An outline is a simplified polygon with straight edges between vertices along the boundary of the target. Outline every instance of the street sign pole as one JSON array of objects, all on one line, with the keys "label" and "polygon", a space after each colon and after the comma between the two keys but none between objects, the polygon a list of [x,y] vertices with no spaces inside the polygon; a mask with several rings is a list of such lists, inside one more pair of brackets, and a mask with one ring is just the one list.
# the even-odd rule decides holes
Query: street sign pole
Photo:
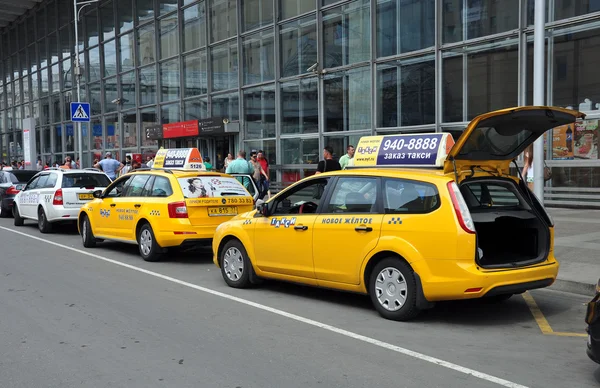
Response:
[{"label": "street sign pole", "polygon": [[[534,92],[533,101],[534,105],[539,106],[546,105],[544,100],[545,76],[545,67],[544,63],[545,59],[545,15],[546,9],[545,4],[545,0],[535,0],[534,40],[534,67],[533,71],[534,83]],[[544,144],[543,135],[534,144],[533,161],[534,183],[534,193],[542,204],[544,203]]]}]

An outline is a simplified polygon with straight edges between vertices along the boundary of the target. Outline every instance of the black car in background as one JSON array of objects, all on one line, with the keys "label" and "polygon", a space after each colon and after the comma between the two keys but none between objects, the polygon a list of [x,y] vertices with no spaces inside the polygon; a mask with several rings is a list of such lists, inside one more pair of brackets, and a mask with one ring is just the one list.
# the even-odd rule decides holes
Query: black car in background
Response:
[{"label": "black car in background", "polygon": [[12,215],[13,200],[16,194],[20,192],[30,179],[38,173],[38,171],[32,170],[2,170],[0,173],[0,217],[8,217]]},{"label": "black car in background", "polygon": [[600,279],[596,287],[596,296],[588,304],[586,318],[585,320],[588,325],[587,332],[588,332],[587,351],[588,356],[595,362],[600,364]]}]

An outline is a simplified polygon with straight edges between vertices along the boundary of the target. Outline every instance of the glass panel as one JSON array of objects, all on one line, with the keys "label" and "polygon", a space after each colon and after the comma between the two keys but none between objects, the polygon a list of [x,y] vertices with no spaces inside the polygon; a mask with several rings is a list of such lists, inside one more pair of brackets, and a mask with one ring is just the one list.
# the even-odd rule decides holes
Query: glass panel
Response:
[{"label": "glass panel", "polygon": [[179,40],[178,23],[177,14],[173,14],[168,16],[160,21],[160,37],[161,59],[169,58],[179,53]]},{"label": "glass panel", "polygon": [[177,10],[178,2],[177,0],[160,0],[158,1],[159,5],[159,13],[160,15],[164,15],[168,13],[173,12]]},{"label": "glass panel", "polygon": [[151,20],[153,20],[154,16],[154,0],[136,0],[136,7],[137,13],[138,23],[142,23]]},{"label": "glass panel", "polygon": [[95,82],[97,83],[89,84],[90,101],[91,107],[90,105],[91,115],[97,115],[101,113],[101,86],[100,82]]},{"label": "glass panel", "polygon": [[467,56],[467,94],[468,120],[483,113],[509,107],[517,106],[518,100],[518,46],[515,40],[511,41],[504,41],[499,44],[486,45],[485,50],[471,53]]},{"label": "glass panel", "polygon": [[110,39],[115,37],[115,28],[114,15],[113,4],[111,0],[110,2],[103,4],[100,10],[101,23],[103,36],[103,40]]},{"label": "glass panel", "polygon": [[74,126],[73,122],[65,125],[66,129],[66,136],[65,140],[66,150],[68,152],[73,152],[75,147]]},{"label": "glass panel", "polygon": [[33,16],[30,16],[27,20],[26,40],[28,45],[29,44],[33,43],[36,41],[35,32],[35,22]]},{"label": "glass panel", "polygon": [[318,164],[321,152],[320,151],[318,138],[300,139],[302,138],[282,138],[281,140],[282,164]]},{"label": "glass panel", "polygon": [[179,60],[175,59],[160,64],[161,88],[161,102],[176,100],[180,97],[180,77]]},{"label": "glass panel", "polygon": [[[27,77],[22,80],[22,83],[23,102],[26,102],[30,101],[30,96],[31,98],[30,91],[30,87],[29,82],[30,84],[30,79],[31,78]],[[55,78],[59,79],[59,75]],[[26,107],[28,107],[27,104]]]},{"label": "glass panel", "polygon": [[326,76],[324,81],[325,101],[324,115],[325,117],[325,132],[355,130],[371,128],[371,85],[370,68],[366,67],[331,74]]},{"label": "glass panel", "polygon": [[180,112],[180,104],[179,103],[166,105],[161,106],[161,110],[162,122],[163,124],[177,122],[181,121]]},{"label": "glass panel", "polygon": [[[49,86],[48,70],[49,69],[45,68],[40,71],[41,83],[41,96],[47,96],[49,92],[49,90],[50,84]],[[9,105],[10,107],[10,103],[9,101]]]},{"label": "glass panel", "polygon": [[65,89],[69,89],[73,87],[72,74],[71,68],[72,64],[71,63],[71,59],[67,59],[67,60],[62,61],[62,76],[63,88]]},{"label": "glass panel", "polygon": [[117,69],[116,46],[116,40],[112,40],[107,42],[103,45],[104,53],[104,70],[105,68],[104,75],[105,77],[115,75],[117,74]]},{"label": "glass panel", "polygon": [[141,105],[156,104],[156,90],[157,86],[156,75],[156,71],[154,66],[152,66],[141,69],[139,75],[140,95],[140,99]]},{"label": "glass panel", "polygon": [[74,53],[73,48],[71,45],[71,38],[70,40],[71,32],[69,27],[59,30],[59,50],[61,59],[67,59],[71,57]]},{"label": "glass panel", "polygon": [[376,106],[378,110],[377,116],[378,118],[377,127],[392,127],[416,125],[435,123],[435,63],[433,55],[423,58],[414,58],[383,64],[377,66],[377,95]]},{"label": "glass panel", "polygon": [[242,12],[242,26],[243,32],[269,24],[273,22],[273,0],[241,0]]},{"label": "glass panel", "polygon": [[[119,136],[119,132],[118,125],[119,125],[117,115],[106,116],[105,122],[106,134],[106,142],[105,146],[106,150],[115,150],[120,148]],[[116,156],[118,160],[118,152],[115,156]]]},{"label": "glass panel", "polygon": [[[40,99],[40,122],[43,124],[49,124],[50,120],[50,103],[48,98],[44,98]],[[10,109],[8,112],[9,116],[10,114]],[[10,120],[9,121],[9,126],[10,124]],[[9,118],[10,119],[10,115]]]},{"label": "glass panel", "polygon": [[[252,141],[245,141],[245,148],[248,155],[254,151],[262,151],[270,166],[275,165],[276,163],[276,140],[256,140]],[[274,180],[276,176],[275,170],[270,169],[271,180]]]},{"label": "glass panel", "polygon": [[14,93],[14,105],[18,105],[22,103],[21,84],[21,79],[17,80],[13,83]]},{"label": "glass panel", "polygon": [[449,53],[444,53],[442,61],[442,100],[443,122],[463,121],[463,56],[459,54]]},{"label": "glass panel", "polygon": [[448,43],[457,42],[463,40],[463,0],[444,0],[442,7],[442,26],[443,42]]},{"label": "glass panel", "polygon": [[121,33],[131,30],[134,26],[133,21],[133,15],[132,0],[119,0],[116,2],[117,8],[117,15],[119,31]]},{"label": "glass panel", "polygon": [[[99,44],[98,33],[98,28],[97,11],[95,10],[85,15],[84,19],[85,21],[85,28],[87,40],[87,47],[90,47]],[[96,7],[93,4],[92,7]]]},{"label": "glass panel", "polygon": [[215,42],[237,35],[237,0],[210,0],[209,5],[209,13],[211,16],[211,42]]},{"label": "glass panel", "polygon": [[136,98],[135,75],[135,71],[131,71],[131,72],[123,74],[120,78],[121,82],[122,100],[122,105],[124,109],[136,107]]},{"label": "glass panel", "polygon": [[[48,66],[47,40],[45,39],[41,41],[40,42],[38,46],[39,48],[39,53],[40,67],[44,67]],[[7,70],[10,71],[10,69]]]},{"label": "glass panel", "polygon": [[184,103],[184,121],[201,119],[208,117],[208,113],[207,106],[208,105],[206,96],[203,98],[196,98],[192,100],[186,101]]},{"label": "glass panel", "polygon": [[323,12],[323,37],[325,65],[326,68],[345,65],[368,60],[370,57],[371,42],[370,35],[370,0],[357,0],[336,8]]},{"label": "glass panel", "polygon": [[183,11],[183,45],[184,51],[187,51],[202,47],[206,45],[206,21],[205,2],[201,0],[201,2],[188,8]]},{"label": "glass panel", "polygon": [[468,5],[467,16],[467,39],[471,39],[503,32],[518,28],[519,24],[519,0],[504,0],[500,2],[496,0],[467,0]]},{"label": "glass panel", "polygon": [[51,63],[55,63],[58,62],[59,58],[58,42],[57,33],[55,32],[51,34],[50,34],[47,39],[46,41],[48,45],[49,54],[51,61]]},{"label": "glass panel", "polygon": [[100,66],[100,49],[98,45],[88,51],[88,82],[92,82],[100,80],[102,74]]},{"label": "glass panel", "polygon": [[282,25],[280,30],[281,58],[281,75],[284,77],[306,73],[307,69],[317,62],[316,22],[315,17],[310,17],[304,18],[288,23]]},{"label": "glass panel", "polygon": [[419,1],[401,2],[390,0],[378,0],[377,5],[377,56],[380,57],[390,56],[426,48],[434,45],[435,35],[435,0],[425,0]]},{"label": "glass panel", "polygon": [[207,94],[207,64],[206,51],[202,51],[187,55],[184,58],[184,73],[185,89],[184,93],[185,97]]},{"label": "glass panel", "polygon": [[119,50],[120,64],[120,71],[126,71],[131,70],[135,68],[135,58],[134,41],[134,37],[133,33],[129,33],[119,38],[119,42],[120,46]]},{"label": "glass panel", "polygon": [[243,55],[244,85],[274,80],[275,76],[274,61],[274,33],[272,28],[243,38]]},{"label": "glass panel", "polygon": [[318,80],[311,77],[311,79],[296,80],[281,84],[282,117],[281,122],[281,128],[282,134],[305,133],[314,133],[318,132]]},{"label": "glass panel", "polygon": [[117,88],[117,77],[112,77],[108,78],[104,81],[105,106],[105,112],[117,111],[117,105],[113,101],[120,97]]},{"label": "glass panel", "polygon": [[279,0],[280,4],[281,20],[286,19],[315,10],[315,1],[299,0]]},{"label": "glass panel", "polygon": [[47,33],[46,9],[47,8],[40,8],[37,12],[36,22],[37,30],[37,38],[40,39],[46,37]]},{"label": "glass panel", "polygon": [[28,47],[28,49],[29,71],[30,73],[38,70],[37,51],[37,44]]},{"label": "glass panel", "polygon": [[276,116],[275,93],[275,87],[271,85],[244,90],[244,122],[246,139],[257,139],[275,137],[276,129]]},{"label": "glass panel", "polygon": [[[368,132],[367,134],[335,136],[325,136],[324,141],[325,145],[332,146],[334,153],[333,152],[334,158],[345,158],[343,159],[339,159],[340,164],[342,168],[346,167],[349,161],[354,155],[354,148],[358,143],[361,137],[367,135],[371,135]],[[348,155],[349,150],[347,148],[352,147],[350,151],[352,155]]]},{"label": "glass panel", "polygon": [[98,150],[94,153],[100,153],[103,148],[103,129],[101,121],[98,119],[93,119],[91,122],[92,134],[91,132],[92,140],[92,144],[93,150]]},{"label": "glass panel", "polygon": [[[145,133],[145,128],[155,126],[158,124],[158,119],[156,113],[156,107],[148,107],[140,110],[140,120],[142,123],[142,133]],[[157,140],[148,140],[145,136],[141,136],[142,142],[141,142],[143,147],[157,147],[158,143]]]},{"label": "glass panel", "polygon": [[52,93],[56,93],[60,91],[60,81],[61,75],[58,64],[54,64],[51,69],[52,73]]},{"label": "glass panel", "polygon": [[[600,2],[597,0],[554,0],[554,20],[564,19],[587,14],[600,11]],[[532,3],[536,2],[533,0]]]},{"label": "glass panel", "polygon": [[[56,24],[57,20],[56,8],[56,4],[55,2],[51,2],[47,4],[48,32],[52,32],[56,30],[57,26]],[[20,36],[24,36],[24,33],[23,35]]]},{"label": "glass panel", "polygon": [[128,148],[137,147],[137,119],[135,110],[134,111],[126,112],[121,114],[123,125],[123,147]]},{"label": "glass panel", "polygon": [[237,42],[236,40],[219,45],[211,49],[212,72],[212,80],[213,90],[216,91],[237,88],[238,86],[238,63]]},{"label": "glass panel", "polygon": [[50,128],[48,127],[43,127],[41,128],[42,138],[42,152],[45,153],[50,153],[51,151],[51,135]]},{"label": "glass panel", "polygon": [[154,35],[155,31],[154,24],[149,24],[137,30],[138,36],[138,57],[140,61],[139,65],[144,65],[154,63],[156,59],[155,42],[155,37]]},{"label": "glass panel", "polygon": [[[53,147],[53,151],[55,154],[59,154],[63,152],[62,141],[63,135],[65,135],[66,129],[60,124],[52,126],[54,127],[53,135],[53,139],[54,143]],[[56,162],[60,164],[60,165],[64,164],[64,160],[59,156],[55,156]]]},{"label": "glass panel", "polygon": [[231,121],[239,120],[239,98],[237,92],[212,97],[212,117],[218,117],[227,118]]}]

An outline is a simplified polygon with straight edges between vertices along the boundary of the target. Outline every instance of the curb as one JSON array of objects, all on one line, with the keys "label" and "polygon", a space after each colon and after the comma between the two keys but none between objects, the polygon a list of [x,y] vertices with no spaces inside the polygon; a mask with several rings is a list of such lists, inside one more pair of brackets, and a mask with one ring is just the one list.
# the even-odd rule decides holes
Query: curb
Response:
[{"label": "curb", "polygon": [[596,293],[595,289],[596,285],[595,283],[587,283],[569,280],[562,279],[558,278],[550,288],[554,290],[559,291],[567,292],[581,295],[586,296],[593,297]]}]

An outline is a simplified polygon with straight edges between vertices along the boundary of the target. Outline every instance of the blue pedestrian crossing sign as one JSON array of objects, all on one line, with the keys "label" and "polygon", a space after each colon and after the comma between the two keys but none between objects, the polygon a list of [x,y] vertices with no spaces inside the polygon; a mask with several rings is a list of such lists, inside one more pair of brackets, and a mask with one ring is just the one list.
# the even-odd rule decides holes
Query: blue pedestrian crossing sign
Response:
[{"label": "blue pedestrian crossing sign", "polygon": [[90,104],[83,102],[71,102],[70,106],[71,108],[71,120],[74,122],[90,122]]}]

